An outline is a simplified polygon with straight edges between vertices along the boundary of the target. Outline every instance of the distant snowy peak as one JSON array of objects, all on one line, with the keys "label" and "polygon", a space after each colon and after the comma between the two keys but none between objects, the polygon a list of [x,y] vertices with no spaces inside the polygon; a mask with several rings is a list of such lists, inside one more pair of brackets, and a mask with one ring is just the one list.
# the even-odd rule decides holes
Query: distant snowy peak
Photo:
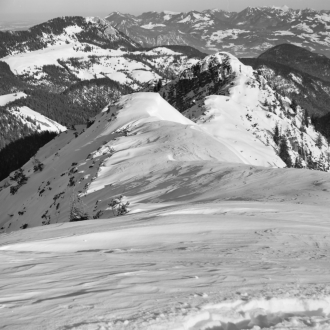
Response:
[{"label": "distant snowy peak", "polygon": [[173,16],[174,15],[178,15],[182,13],[183,12],[177,12],[165,10],[165,11],[162,12],[166,15],[170,15]]},{"label": "distant snowy peak", "polygon": [[281,7],[272,6],[271,8],[272,8],[286,12],[292,9],[289,8],[291,7],[289,7],[286,5],[285,5]]}]

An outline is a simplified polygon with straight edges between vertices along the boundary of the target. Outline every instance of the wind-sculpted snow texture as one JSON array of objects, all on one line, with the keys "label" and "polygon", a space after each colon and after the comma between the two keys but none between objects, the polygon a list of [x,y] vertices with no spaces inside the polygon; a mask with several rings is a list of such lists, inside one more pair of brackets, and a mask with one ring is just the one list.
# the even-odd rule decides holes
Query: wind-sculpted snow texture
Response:
[{"label": "wind-sculpted snow texture", "polygon": [[[132,212],[139,212],[124,217],[67,224],[56,224],[40,228],[28,229],[1,236],[0,258],[1,280],[1,325],[13,330],[58,329],[100,330],[127,329],[159,330],[234,329],[329,330],[330,288],[328,284],[329,266],[329,180],[324,173],[313,171],[286,170],[267,171],[264,178],[270,183],[261,188],[253,179],[247,183],[251,190],[241,194],[242,201],[224,201],[210,202],[210,195],[200,203],[173,202],[135,205]],[[279,175],[293,182],[286,190],[288,194],[282,202],[270,202],[276,193],[266,201],[261,202],[251,201],[257,194],[272,190],[283,183],[270,178]],[[223,188],[216,190],[228,196],[239,191],[238,178],[225,185],[218,181]],[[313,185],[311,179],[323,179],[319,186]],[[302,189],[305,189],[306,199],[301,205]],[[299,178],[291,175],[300,171]],[[328,193],[322,193],[322,189],[328,189]]]},{"label": "wind-sculpted snow texture", "polygon": [[111,24],[138,43],[144,46],[152,46],[168,44],[188,45],[209,53],[220,51],[228,51],[239,57],[254,57],[271,47],[285,43],[291,43],[328,56],[330,55],[329,50],[330,41],[329,28],[330,20],[329,11],[317,11],[309,9],[301,10],[295,10],[285,7],[259,7],[253,8],[249,7],[240,12],[229,12],[217,9],[201,11],[192,11],[183,13],[155,12],[148,12],[138,16],[116,12],[109,14],[106,18]]}]

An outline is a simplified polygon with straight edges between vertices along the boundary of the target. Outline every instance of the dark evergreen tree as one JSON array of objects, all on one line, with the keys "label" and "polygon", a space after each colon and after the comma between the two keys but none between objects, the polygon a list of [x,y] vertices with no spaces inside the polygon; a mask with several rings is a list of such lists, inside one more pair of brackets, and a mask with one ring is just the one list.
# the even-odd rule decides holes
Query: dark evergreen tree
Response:
[{"label": "dark evergreen tree", "polygon": [[296,115],[297,112],[297,107],[298,105],[296,100],[294,99],[293,99],[290,106],[292,110],[293,110]]},{"label": "dark evergreen tree", "polygon": [[288,141],[285,135],[281,139],[279,154],[280,158],[286,163],[287,167],[291,168],[293,164],[292,163],[291,157],[289,151]]},{"label": "dark evergreen tree", "polygon": [[321,134],[319,132],[316,140],[316,146],[320,149],[322,148],[323,144],[323,139]]},{"label": "dark evergreen tree", "polygon": [[302,159],[300,155],[299,154],[296,158],[294,167],[297,168],[301,168],[305,167],[303,165]]},{"label": "dark evergreen tree", "polygon": [[24,137],[13,142],[4,147],[0,152],[0,181],[8,177],[10,173],[16,170],[22,166],[34,156],[40,148],[57,136],[57,133],[50,132],[46,131],[47,132],[37,133]]},{"label": "dark evergreen tree", "polygon": [[279,145],[279,143],[281,139],[279,128],[278,123],[276,123],[276,125],[274,129],[274,134],[273,138],[275,143],[277,144],[275,145]]},{"label": "dark evergreen tree", "polygon": [[305,109],[303,116],[303,120],[302,123],[307,127],[309,127],[309,115],[307,110]]}]

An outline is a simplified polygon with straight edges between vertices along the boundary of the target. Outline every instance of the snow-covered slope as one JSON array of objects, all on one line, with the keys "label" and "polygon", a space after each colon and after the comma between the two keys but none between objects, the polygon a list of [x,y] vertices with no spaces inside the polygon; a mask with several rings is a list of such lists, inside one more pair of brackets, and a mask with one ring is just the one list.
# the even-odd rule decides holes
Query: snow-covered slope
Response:
[{"label": "snow-covered slope", "polygon": [[[298,106],[294,112],[290,99],[283,97],[274,91],[264,76],[260,75],[249,66],[245,66],[235,57],[228,53],[219,53],[207,57],[182,72],[179,77],[162,88],[160,92],[173,106],[179,108],[183,114],[198,124],[220,141],[225,141],[243,157],[246,163],[264,166],[285,166],[279,155],[281,147],[274,137],[275,127],[279,128],[279,134],[287,139],[292,167],[296,162],[305,167],[310,162],[312,168],[318,168],[323,170],[329,168],[328,150],[326,140],[316,132],[305,116],[305,111]],[[319,138],[319,146],[316,145]]]},{"label": "snow-covered slope", "polygon": [[[73,191],[85,195],[88,207],[92,210],[98,199],[102,196],[102,203],[98,205],[104,210],[107,206],[107,201],[110,196],[123,191],[124,187],[130,184],[135,185],[140,176],[142,181],[146,174],[159,171],[160,180],[164,171],[174,170],[176,163],[212,160],[231,162],[241,162],[240,158],[228,148],[207,134],[195,124],[183,116],[173,108],[157,94],[149,93],[142,93],[124,97],[117,105],[108,107],[98,116],[91,127],[67,145],[60,147],[53,154],[49,156],[50,145],[45,146],[35,157],[46,166],[42,172],[33,173],[33,163],[29,162],[24,168],[24,172],[29,176],[28,184],[21,187],[16,194],[10,195],[10,186],[1,191],[1,203],[5,216],[1,219],[5,229],[18,229],[24,223],[35,226],[45,223],[68,221],[68,213],[70,205],[70,197]],[[164,188],[152,194],[154,200],[158,194],[164,194]],[[60,136],[52,142],[56,145]],[[142,194],[138,199],[145,199]],[[11,181],[11,185],[15,186],[15,182]],[[19,215],[22,211],[24,216]]]},{"label": "snow-covered slope", "polygon": [[21,107],[16,107],[8,111],[18,119],[18,120],[26,125],[35,132],[49,131],[52,132],[58,132],[58,133],[66,131],[66,127],[52,120],[33,110],[25,106]]},{"label": "snow-covered slope", "polygon": [[[88,80],[100,78],[109,78],[135,90],[141,89],[142,86],[151,81],[156,81],[164,77],[170,77],[179,73],[180,71],[198,61],[196,58],[189,58],[184,54],[162,47],[151,50],[128,52],[119,50],[103,49],[99,47],[86,44],[83,46],[76,42],[71,44],[57,45],[44,49],[33,51],[23,54],[10,55],[1,59],[2,61],[7,63],[15,74],[22,77],[29,84],[35,86],[51,86],[51,77],[47,69],[48,67],[55,66],[60,69],[65,68],[77,80]],[[68,86],[64,83],[61,90],[63,90]]]},{"label": "snow-covered slope", "polygon": [[[8,109],[9,114],[16,117],[19,122],[23,125],[27,125],[31,129],[36,132],[47,131],[60,133],[66,130],[66,127],[61,125],[58,123],[44,116],[37,112],[36,112],[25,106],[23,107],[15,107]],[[22,92],[17,93],[9,94],[0,96],[0,106],[5,106],[9,103],[19,99],[24,98],[28,95]]]},{"label": "snow-covered slope", "polygon": [[18,99],[26,97],[26,94],[22,92],[17,92],[19,93],[15,93],[4,95],[0,95],[0,106],[4,106],[11,102],[12,102]]},{"label": "snow-covered slope", "polygon": [[67,128],[53,120],[33,110],[26,106],[6,106],[17,100],[24,100],[27,96],[25,93],[21,92],[10,94],[0,96],[0,120],[1,118],[0,127],[0,149],[4,147],[11,142],[29,135],[46,131],[59,133],[65,131]]}]

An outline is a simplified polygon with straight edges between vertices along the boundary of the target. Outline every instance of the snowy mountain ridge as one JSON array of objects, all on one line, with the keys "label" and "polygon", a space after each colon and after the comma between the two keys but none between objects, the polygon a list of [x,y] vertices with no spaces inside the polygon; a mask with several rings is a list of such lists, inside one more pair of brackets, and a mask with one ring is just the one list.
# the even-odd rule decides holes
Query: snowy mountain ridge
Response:
[{"label": "snowy mountain ridge", "polygon": [[[245,155],[252,164],[267,166],[271,165],[280,166],[281,162],[278,158],[282,147],[281,143],[274,138],[274,131],[278,128],[278,135],[285,139],[289,150],[285,161],[288,166],[307,166],[325,170],[329,168],[329,158],[327,142],[321,134],[317,133],[306,116],[306,112],[286,97],[282,96],[273,90],[265,77],[255,71],[251,67],[243,65],[239,60],[229,53],[219,53],[207,57],[183,71],[179,77],[162,88],[160,92],[166,100],[186,116],[195,122],[205,127],[217,137],[230,142],[242,156],[252,147],[261,150]],[[245,143],[249,148],[243,147]],[[259,153],[259,158],[255,156]],[[261,159],[265,163],[260,163]]]}]

